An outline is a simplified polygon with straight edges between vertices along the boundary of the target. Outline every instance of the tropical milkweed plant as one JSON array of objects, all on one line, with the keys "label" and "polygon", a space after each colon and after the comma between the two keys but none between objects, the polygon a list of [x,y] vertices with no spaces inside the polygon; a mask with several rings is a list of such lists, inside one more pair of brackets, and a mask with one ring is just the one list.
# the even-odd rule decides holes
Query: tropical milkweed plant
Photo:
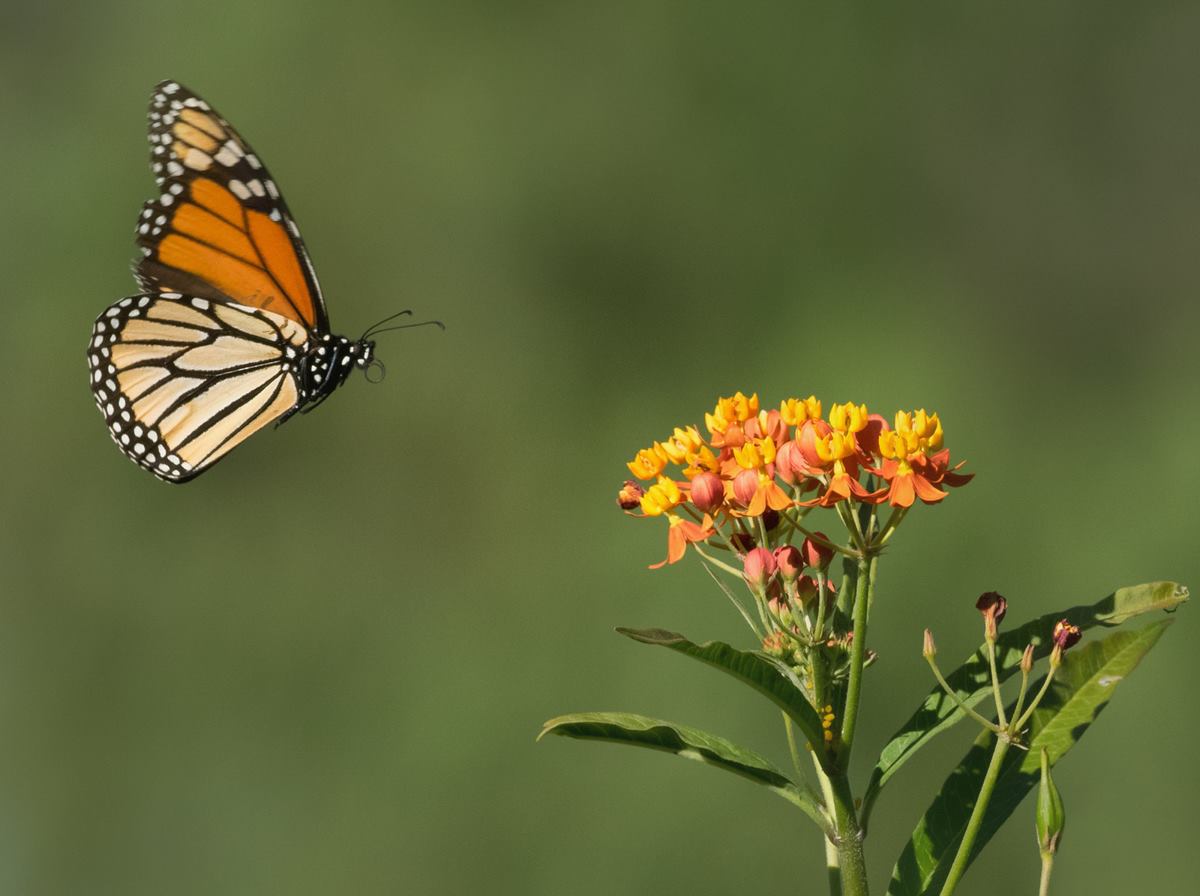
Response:
[{"label": "tropical milkweed plant", "polygon": [[938,504],[973,478],[950,455],[937,413],[900,411],[889,421],[856,404],[833,404],[825,415],[819,400],[787,398],[774,410],[739,392],[705,414],[707,437],[695,426],[676,428],[670,437],[636,453],[617,501],[629,516],[666,522],[666,557],[655,569],[690,558],[700,561],[754,636],[749,649],[716,640],[699,643],[673,631],[617,629],[633,641],[668,649],[728,674],[780,709],[792,767],[785,772],[753,751],[707,731],[630,713],[577,713],[548,720],[541,732],[661,750],[737,774],[787,800],[811,820],[824,841],[830,893],[858,896],[869,893],[864,853],[872,810],[892,777],[933,737],[967,718],[981,729],[972,746],[945,780],[898,855],[887,891],[892,896],[953,893],[970,863],[1031,790],[1038,789],[1035,817],[1030,819],[1042,858],[1041,893],[1047,892],[1053,859],[1061,840],[1064,807],[1049,770],[1066,755],[1173,620],[1164,618],[1106,634],[1137,617],[1175,609],[1189,597],[1186,589],[1169,581],[1120,588],[1105,597],[1029,621],[1017,628],[1003,628],[1008,601],[993,591],[973,601],[983,618],[983,644],[947,673],[927,629],[922,652],[934,679],[932,689],[881,750],[867,782],[852,782],[847,774],[858,739],[860,698],[875,656],[869,642],[871,611],[888,606],[875,587],[882,555],[915,506]]}]

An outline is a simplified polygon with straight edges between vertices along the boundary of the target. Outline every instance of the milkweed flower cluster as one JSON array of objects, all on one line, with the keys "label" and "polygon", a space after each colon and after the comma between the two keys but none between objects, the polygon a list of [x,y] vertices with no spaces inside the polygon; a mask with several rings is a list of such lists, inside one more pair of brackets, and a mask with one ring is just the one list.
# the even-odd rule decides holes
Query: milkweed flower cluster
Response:
[{"label": "milkweed flower cluster", "polygon": [[[756,393],[721,397],[704,417],[704,426],[679,426],[667,437],[640,450],[625,464],[631,476],[618,491],[617,503],[629,516],[666,521],[667,555],[652,570],[679,562],[691,547],[712,570],[740,578],[753,599],[754,610],[734,599],[744,618],[761,639],[764,652],[796,669],[819,707],[828,683],[844,678],[851,664],[854,634],[848,617],[847,578],[840,587],[828,576],[831,562],[837,553],[862,562],[878,554],[909,510],[918,503],[936,504],[973,477],[951,463],[939,415],[922,410],[897,412],[889,420],[856,403],[825,405],[814,396],[784,399],[777,407],[763,407]],[[846,531],[841,541],[808,526],[807,515],[822,510]],[[874,655],[864,650],[858,661],[869,665]]]},{"label": "milkweed flower cluster", "polygon": [[810,508],[840,508],[845,518],[850,505],[887,505],[903,513],[918,501],[935,505],[948,495],[947,489],[963,485],[973,477],[952,466],[939,415],[921,410],[896,412],[890,422],[859,403],[832,404],[826,415],[817,397],[783,399],[777,408],[762,408],[758,395],[740,393],[719,399],[711,412],[704,414],[706,436],[695,425],[676,427],[670,436],[638,451],[626,465],[633,478],[621,488],[617,503],[631,515],[664,518],[668,525],[668,556],[653,569],[680,561],[689,545],[711,541],[724,528],[733,545],[749,540],[765,547],[782,521],[790,533]]}]

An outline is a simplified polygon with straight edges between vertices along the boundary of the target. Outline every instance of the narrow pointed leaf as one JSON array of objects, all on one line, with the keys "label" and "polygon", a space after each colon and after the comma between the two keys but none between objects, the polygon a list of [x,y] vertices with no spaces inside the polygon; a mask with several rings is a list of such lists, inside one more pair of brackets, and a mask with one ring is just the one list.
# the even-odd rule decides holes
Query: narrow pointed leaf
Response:
[{"label": "narrow pointed leaf", "polygon": [[[1052,766],[1076,744],[1107,704],[1119,682],[1129,675],[1173,620],[1163,620],[1136,631],[1119,632],[1071,652],[1057,673],[1048,693],[1032,718],[1027,750],[1009,749],[970,856],[973,860],[1032,788],[1036,787],[1040,776],[1040,751],[1045,748]],[[941,790],[923,816],[895,866],[888,896],[916,896],[937,892],[949,870],[973,808],[994,746],[994,735],[985,731],[978,737],[964,759],[944,783]]]},{"label": "narrow pointed leaf", "polygon": [[[1002,632],[997,641],[997,661],[1002,681],[1017,673],[1021,653],[1029,643],[1034,644],[1036,660],[1048,656],[1052,645],[1050,636],[1055,622],[1064,618],[1084,630],[1099,627],[1114,627],[1142,614],[1158,610],[1172,612],[1190,597],[1187,588],[1172,582],[1156,582],[1120,589],[1091,606],[1078,606],[1069,610],[1045,615],[1011,631]],[[863,818],[865,822],[881,789],[908,759],[935,736],[963,719],[964,714],[939,687],[935,686],[919,708],[890,739],[883,749],[868,784],[863,803]],[[947,682],[966,706],[973,706],[991,694],[990,674],[985,645],[981,646],[969,659],[947,676]]]},{"label": "narrow pointed leaf", "polygon": [[800,808],[822,828],[826,828],[823,812],[811,794],[779,770],[768,760],[725,739],[701,730],[629,713],[601,712],[571,714],[551,719],[545,723],[538,739],[550,734],[575,738],[624,744],[667,752],[725,770],[762,785]]},{"label": "narrow pointed leaf", "polygon": [[[680,634],[660,629],[636,630],[618,627],[617,632],[639,642],[665,647],[696,659],[723,671],[769,699],[792,719],[808,742],[816,748],[824,744],[823,731],[819,717],[798,684],[789,678],[786,670],[776,661],[760,653],[739,650],[725,643],[717,641],[695,644]],[[818,749],[815,753],[824,768],[830,771],[832,759],[824,749]]]}]

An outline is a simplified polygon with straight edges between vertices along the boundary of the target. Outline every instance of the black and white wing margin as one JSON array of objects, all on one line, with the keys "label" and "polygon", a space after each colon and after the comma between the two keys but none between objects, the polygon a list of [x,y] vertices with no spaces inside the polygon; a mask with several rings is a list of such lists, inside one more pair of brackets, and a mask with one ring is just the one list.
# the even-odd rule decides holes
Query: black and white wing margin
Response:
[{"label": "black and white wing margin", "polygon": [[188,292],[220,301],[238,301],[238,295],[222,295],[221,283],[211,283],[201,273],[182,271],[171,258],[163,258],[163,241],[174,231],[201,239],[205,237],[175,220],[181,205],[191,202],[203,210],[223,212],[226,205],[234,206],[233,222],[244,225],[247,212],[259,212],[284,229],[301,269],[306,286],[292,290],[306,292],[298,309],[311,329],[321,333],[329,332],[328,315],[317,278],[297,225],[271,174],[246,140],[207,102],[176,81],[166,80],[155,86],[148,112],[148,134],[151,168],[162,195],[144,204],[135,231],[142,256],[134,261],[134,273],[141,289],[147,293],[162,290]]},{"label": "black and white wing margin", "polygon": [[111,306],[95,321],[88,353],[93,394],[115,442],[129,458],[165,481],[184,482],[198,475],[263,426],[287,417],[300,404],[301,388],[297,366],[309,337],[307,331],[292,320],[267,311],[164,292],[125,298]]}]

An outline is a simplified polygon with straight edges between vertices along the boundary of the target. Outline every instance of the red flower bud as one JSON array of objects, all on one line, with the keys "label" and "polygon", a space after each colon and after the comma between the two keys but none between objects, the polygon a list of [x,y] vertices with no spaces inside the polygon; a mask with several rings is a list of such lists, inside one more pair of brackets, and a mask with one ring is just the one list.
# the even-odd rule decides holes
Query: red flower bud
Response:
[{"label": "red flower bud", "polygon": [[635,481],[631,480],[626,480],[617,497],[617,503],[624,510],[632,510],[640,505],[640,501],[644,491],[640,485]]},{"label": "red flower bud", "polygon": [[754,470],[743,470],[733,479],[733,494],[736,500],[743,506],[749,506],[757,492],[759,483],[758,472]]},{"label": "red flower bud", "polygon": [[765,548],[758,547],[748,552],[744,559],[744,576],[749,585],[757,589],[764,590],[771,577],[777,572],[777,566],[774,556],[771,551]]},{"label": "red flower bud", "polygon": [[777,449],[775,460],[775,472],[783,482],[789,485],[795,485],[803,480],[806,475],[806,467],[798,444],[793,440],[789,440]]},{"label": "red flower bud", "polygon": [[691,502],[704,513],[713,513],[723,505],[725,500],[724,481],[714,473],[705,471],[698,474],[691,481],[690,490]]},{"label": "red flower bud", "polygon": [[801,552],[794,546],[789,544],[777,547],[774,553],[780,574],[785,582],[789,584],[795,580],[801,573],[805,565]]},{"label": "red flower bud", "polygon": [[976,608],[987,618],[990,614],[997,626],[1005,616],[1007,608],[1007,602],[1005,598],[995,591],[982,594],[976,602]]},{"label": "red flower bud", "polygon": [[745,444],[746,438],[742,424],[734,422],[729,424],[723,435],[723,447],[728,448],[735,448],[740,447]]},{"label": "red flower bud", "polygon": [[1077,626],[1070,624],[1068,620],[1063,619],[1055,623],[1052,638],[1056,648],[1061,651],[1067,650],[1079,641],[1082,636],[1081,630]]},{"label": "red flower bud", "polygon": [[[802,604],[806,604],[818,594],[818,581],[814,576],[802,575],[797,580],[796,584],[798,601]],[[825,588],[827,604],[833,600],[836,590],[834,583],[829,580],[825,580]]]},{"label": "red flower bud", "polygon": [[816,539],[812,538],[806,538],[801,546],[805,564],[810,567],[822,570],[827,569],[834,555],[834,550],[829,546],[830,540],[823,532],[815,532]]}]

